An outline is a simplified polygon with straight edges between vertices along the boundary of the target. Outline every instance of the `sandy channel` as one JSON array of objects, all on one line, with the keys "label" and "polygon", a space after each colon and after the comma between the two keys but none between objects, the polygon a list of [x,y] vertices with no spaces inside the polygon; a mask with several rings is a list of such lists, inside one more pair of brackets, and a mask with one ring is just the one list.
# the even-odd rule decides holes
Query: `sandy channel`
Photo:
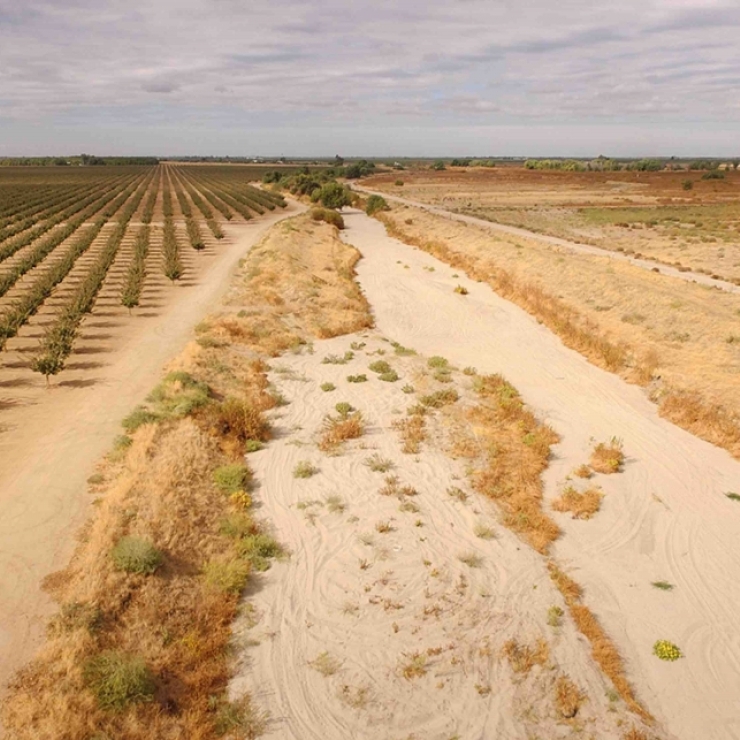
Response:
[{"label": "sandy channel", "polygon": [[120,428],[120,420],[142,400],[158,380],[164,365],[191,339],[193,326],[204,317],[227,287],[236,262],[254,245],[269,226],[302,210],[302,206],[291,204],[286,210],[245,225],[225,227],[231,243],[223,247],[207,271],[190,286],[173,286],[165,306],[156,316],[133,322],[127,334],[108,352],[92,387],[55,387],[47,391],[26,391],[22,410],[21,423],[3,434],[0,444],[0,691],[16,670],[31,657],[43,635],[45,621],[54,605],[41,589],[42,578],[66,564],[74,545],[74,537],[88,515],[90,503],[86,482],[98,460],[106,453]]},{"label": "sandy channel", "polygon": [[[664,726],[681,738],[740,739],[740,638],[737,615],[740,610],[740,549],[740,504],[725,495],[740,490],[740,464],[727,453],[662,420],[641,390],[593,366],[519,308],[497,296],[488,286],[452,275],[455,270],[424,253],[387,236],[383,225],[359,213],[347,214],[344,237],[365,255],[358,267],[359,280],[375,312],[378,330],[425,354],[442,354],[460,367],[474,365],[482,372],[501,372],[563,437],[546,477],[548,498],[555,498],[569,472],[587,460],[593,441],[621,437],[628,457],[624,472],[602,481],[606,497],[600,513],[592,521],[574,521],[567,515],[553,514],[565,533],[554,549],[558,560],[586,590],[585,599],[622,651],[638,694]],[[681,647],[686,657],[674,663],[661,662],[651,652],[657,639],[669,639]],[[668,580],[675,588],[667,593],[651,586],[652,581]],[[452,292],[458,282],[470,291],[466,297]]]}]

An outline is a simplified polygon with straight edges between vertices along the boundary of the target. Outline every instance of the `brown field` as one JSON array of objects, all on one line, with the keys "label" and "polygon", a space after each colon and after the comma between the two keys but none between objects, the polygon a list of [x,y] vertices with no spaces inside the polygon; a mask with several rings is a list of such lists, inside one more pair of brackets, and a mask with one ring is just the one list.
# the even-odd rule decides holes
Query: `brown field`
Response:
[{"label": "brown field", "polygon": [[[362,185],[439,206],[452,211],[633,255],[640,255],[677,267],[719,276],[740,285],[740,256],[736,250],[740,241],[740,171],[723,171],[724,179],[702,180],[703,171],[623,172],[572,172],[529,170],[519,167],[455,169],[439,172],[421,170],[395,173],[366,179]],[[692,190],[683,189],[686,181],[692,182]],[[400,178],[402,186],[394,185]]]}]

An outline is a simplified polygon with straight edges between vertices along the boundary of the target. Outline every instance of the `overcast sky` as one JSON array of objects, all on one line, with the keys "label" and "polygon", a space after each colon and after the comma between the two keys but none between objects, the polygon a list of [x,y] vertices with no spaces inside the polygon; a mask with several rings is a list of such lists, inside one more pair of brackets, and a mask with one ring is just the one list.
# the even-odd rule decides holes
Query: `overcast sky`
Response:
[{"label": "overcast sky", "polygon": [[360,0],[19,0],[0,0],[0,156],[89,152],[99,154],[334,155],[400,156],[469,155],[732,155],[740,153],[740,0]]}]

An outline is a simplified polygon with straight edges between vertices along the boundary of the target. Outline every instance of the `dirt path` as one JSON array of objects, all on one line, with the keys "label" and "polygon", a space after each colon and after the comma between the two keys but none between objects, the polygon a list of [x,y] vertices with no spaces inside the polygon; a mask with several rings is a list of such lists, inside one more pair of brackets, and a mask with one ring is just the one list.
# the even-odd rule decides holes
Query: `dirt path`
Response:
[{"label": "dirt path", "polygon": [[[572,520],[568,515],[554,514],[565,534],[555,547],[558,559],[585,589],[585,598],[620,648],[640,697],[668,730],[685,739],[737,740],[740,736],[737,696],[740,685],[740,642],[736,619],[740,608],[740,549],[740,503],[728,498],[725,492],[740,491],[740,462],[662,419],[641,390],[590,364],[522,310],[497,296],[488,286],[463,278],[452,278],[453,269],[426,254],[388,237],[382,224],[357,212],[346,213],[344,238],[365,255],[358,266],[359,280],[376,314],[378,331],[427,355],[441,354],[460,367],[473,365],[481,372],[501,372],[563,437],[547,475],[548,498],[554,498],[570,471],[587,460],[594,441],[621,437],[628,459],[623,473],[605,478],[603,509],[590,521]],[[686,655],[675,663],[662,662],[651,654],[654,641],[671,639]],[[662,591],[650,585],[656,580],[673,583],[673,591]],[[466,297],[452,292],[458,282],[470,291]]]},{"label": "dirt path", "polygon": [[[126,323],[124,329],[105,317],[110,311],[96,311],[86,324],[113,328],[114,342],[104,348],[104,362],[92,362],[93,379],[89,367],[66,370],[47,392],[41,379],[33,386],[28,380],[9,377],[2,382],[3,391],[0,443],[0,657],[0,689],[37,646],[52,604],[40,588],[41,579],[67,562],[74,545],[74,536],[86,518],[90,502],[85,481],[120,429],[120,421],[143,398],[159,378],[162,366],[186,344],[196,323],[206,314],[226,287],[235,264],[270,225],[303,209],[294,203],[286,209],[245,225],[225,227],[233,242],[219,248],[207,270],[176,285],[157,288],[156,310],[139,314],[136,321]],[[98,360],[103,349],[96,347],[87,349]],[[7,352],[1,361],[13,364]],[[87,378],[78,378],[79,373],[87,371]]]},{"label": "dirt path", "polygon": [[360,193],[380,195],[389,201],[418,208],[433,214],[476,226],[492,232],[503,233],[526,238],[574,252],[606,257],[631,264],[641,268],[686,281],[714,287],[730,293],[740,293],[740,287],[724,280],[715,279],[703,274],[690,271],[683,272],[673,267],[651,260],[633,257],[614,251],[531,231],[525,229],[453,212],[422,202],[390,195],[384,192],[367,189],[353,183],[351,187]]}]

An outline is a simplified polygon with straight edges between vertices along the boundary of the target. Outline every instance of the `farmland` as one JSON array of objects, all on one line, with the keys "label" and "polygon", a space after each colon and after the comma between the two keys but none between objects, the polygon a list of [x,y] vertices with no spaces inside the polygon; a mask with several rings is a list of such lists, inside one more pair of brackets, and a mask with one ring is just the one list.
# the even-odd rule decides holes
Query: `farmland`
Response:
[{"label": "farmland", "polygon": [[163,280],[189,282],[199,273],[198,252],[218,250],[219,241],[224,238],[222,223],[242,223],[284,206],[283,198],[255,189],[238,169],[166,166],[151,167],[114,167],[98,168],[29,170],[9,168],[0,171],[0,346],[5,353],[23,355],[27,367],[49,378],[63,370],[78,341],[84,318],[103,305],[110,311],[146,312],[153,292]]}]

